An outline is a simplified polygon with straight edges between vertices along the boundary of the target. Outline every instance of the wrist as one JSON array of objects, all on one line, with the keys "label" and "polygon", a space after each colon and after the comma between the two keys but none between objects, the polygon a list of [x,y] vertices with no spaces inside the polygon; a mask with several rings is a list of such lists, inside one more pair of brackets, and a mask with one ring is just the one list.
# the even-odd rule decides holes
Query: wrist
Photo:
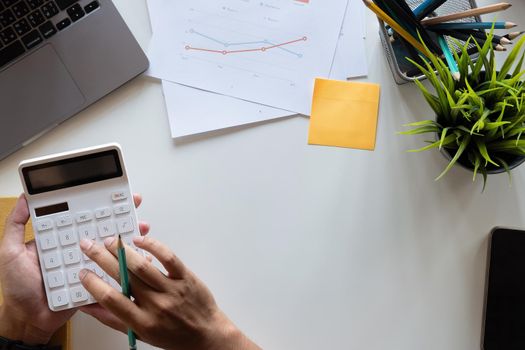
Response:
[{"label": "wrist", "polygon": [[32,345],[47,344],[53,334],[33,326],[25,320],[16,317],[16,312],[10,310],[4,305],[0,305],[0,336],[15,341],[19,341],[27,345]]},{"label": "wrist", "polygon": [[215,316],[215,331],[213,344],[209,349],[234,350],[252,350],[261,349],[240,331],[235,325],[220,309]]}]

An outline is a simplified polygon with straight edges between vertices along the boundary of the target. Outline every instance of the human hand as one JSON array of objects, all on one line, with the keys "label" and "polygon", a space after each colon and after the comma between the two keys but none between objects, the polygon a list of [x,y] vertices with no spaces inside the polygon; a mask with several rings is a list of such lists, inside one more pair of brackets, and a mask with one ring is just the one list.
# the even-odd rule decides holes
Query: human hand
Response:
[{"label": "human hand", "polygon": [[[261,349],[243,335],[218,307],[209,289],[190,271],[183,264],[168,247],[149,237],[135,237],[133,241],[136,246],[145,250],[157,258],[167,271],[167,275],[160,271],[149,261],[128,246],[125,247],[128,267],[130,274],[130,287],[134,302],[127,298],[106,283],[95,274],[86,270],[81,271],[80,277],[83,285],[99,303],[82,307],[81,311],[91,315],[110,327],[125,333],[130,327],[141,340],[164,349],[191,349],[195,350],[212,349],[216,350]],[[81,247],[84,253],[94,261],[113,278],[119,282],[119,266],[117,258],[118,240],[113,237],[105,240],[105,248],[90,241],[82,240]]]},{"label": "human hand", "polygon": [[[0,308],[0,336],[14,340],[21,341],[28,345],[47,344],[54,333],[74,314],[76,310],[69,310],[54,312],[49,309],[42,279],[35,241],[24,243],[25,226],[29,219],[29,212],[26,198],[21,195],[7,220],[3,239],[0,243],[0,283],[3,293],[4,301]],[[140,231],[144,236],[149,230],[149,226],[145,223],[139,223]],[[136,194],[134,198],[135,206],[139,206],[142,200],[141,196]]]}]

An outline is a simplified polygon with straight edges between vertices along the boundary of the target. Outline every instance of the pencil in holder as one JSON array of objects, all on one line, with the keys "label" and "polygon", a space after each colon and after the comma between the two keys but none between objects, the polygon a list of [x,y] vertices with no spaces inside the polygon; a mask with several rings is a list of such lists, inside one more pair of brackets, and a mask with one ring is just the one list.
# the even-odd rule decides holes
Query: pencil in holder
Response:
[{"label": "pencil in holder", "polygon": [[[381,41],[390,67],[395,81],[399,86],[412,81],[425,79],[424,75],[411,63],[405,57],[413,57],[414,50],[401,39],[397,38],[393,40],[389,32],[388,28],[382,20],[378,19],[380,26],[379,32]],[[444,15],[469,10],[477,7],[475,0],[448,0],[431,14],[430,17]],[[406,0],[407,4],[413,9],[419,6],[425,0]],[[454,22],[481,22],[479,15],[462,19]],[[456,44],[446,35],[446,39],[451,49],[455,49],[459,53],[460,51]],[[471,59],[475,61],[478,57],[477,53],[471,54]],[[472,48],[476,45],[471,44]]]}]

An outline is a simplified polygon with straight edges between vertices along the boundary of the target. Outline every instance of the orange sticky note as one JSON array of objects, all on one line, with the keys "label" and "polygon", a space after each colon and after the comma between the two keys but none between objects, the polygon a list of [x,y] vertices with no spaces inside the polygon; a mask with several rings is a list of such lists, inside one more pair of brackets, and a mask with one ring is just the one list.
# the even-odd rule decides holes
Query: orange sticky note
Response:
[{"label": "orange sticky note", "polygon": [[315,84],[310,122],[308,144],[344,147],[370,150],[374,150],[375,146],[377,124],[379,104],[380,88],[379,84],[356,82],[350,82],[321,79],[316,79]]}]

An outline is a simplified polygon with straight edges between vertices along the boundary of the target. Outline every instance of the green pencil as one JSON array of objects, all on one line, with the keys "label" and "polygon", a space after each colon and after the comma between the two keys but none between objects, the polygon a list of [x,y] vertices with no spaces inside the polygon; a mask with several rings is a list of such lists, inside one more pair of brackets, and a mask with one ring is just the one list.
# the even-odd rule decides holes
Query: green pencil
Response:
[{"label": "green pencil", "polygon": [[[128,298],[130,298],[131,292],[129,282],[128,270],[127,266],[125,250],[124,246],[122,242],[121,236],[119,234],[118,241],[118,256],[120,276],[120,280],[122,289],[122,293]],[[127,335],[128,333],[129,350],[136,350],[137,348],[135,335],[132,329],[128,329]]]}]

